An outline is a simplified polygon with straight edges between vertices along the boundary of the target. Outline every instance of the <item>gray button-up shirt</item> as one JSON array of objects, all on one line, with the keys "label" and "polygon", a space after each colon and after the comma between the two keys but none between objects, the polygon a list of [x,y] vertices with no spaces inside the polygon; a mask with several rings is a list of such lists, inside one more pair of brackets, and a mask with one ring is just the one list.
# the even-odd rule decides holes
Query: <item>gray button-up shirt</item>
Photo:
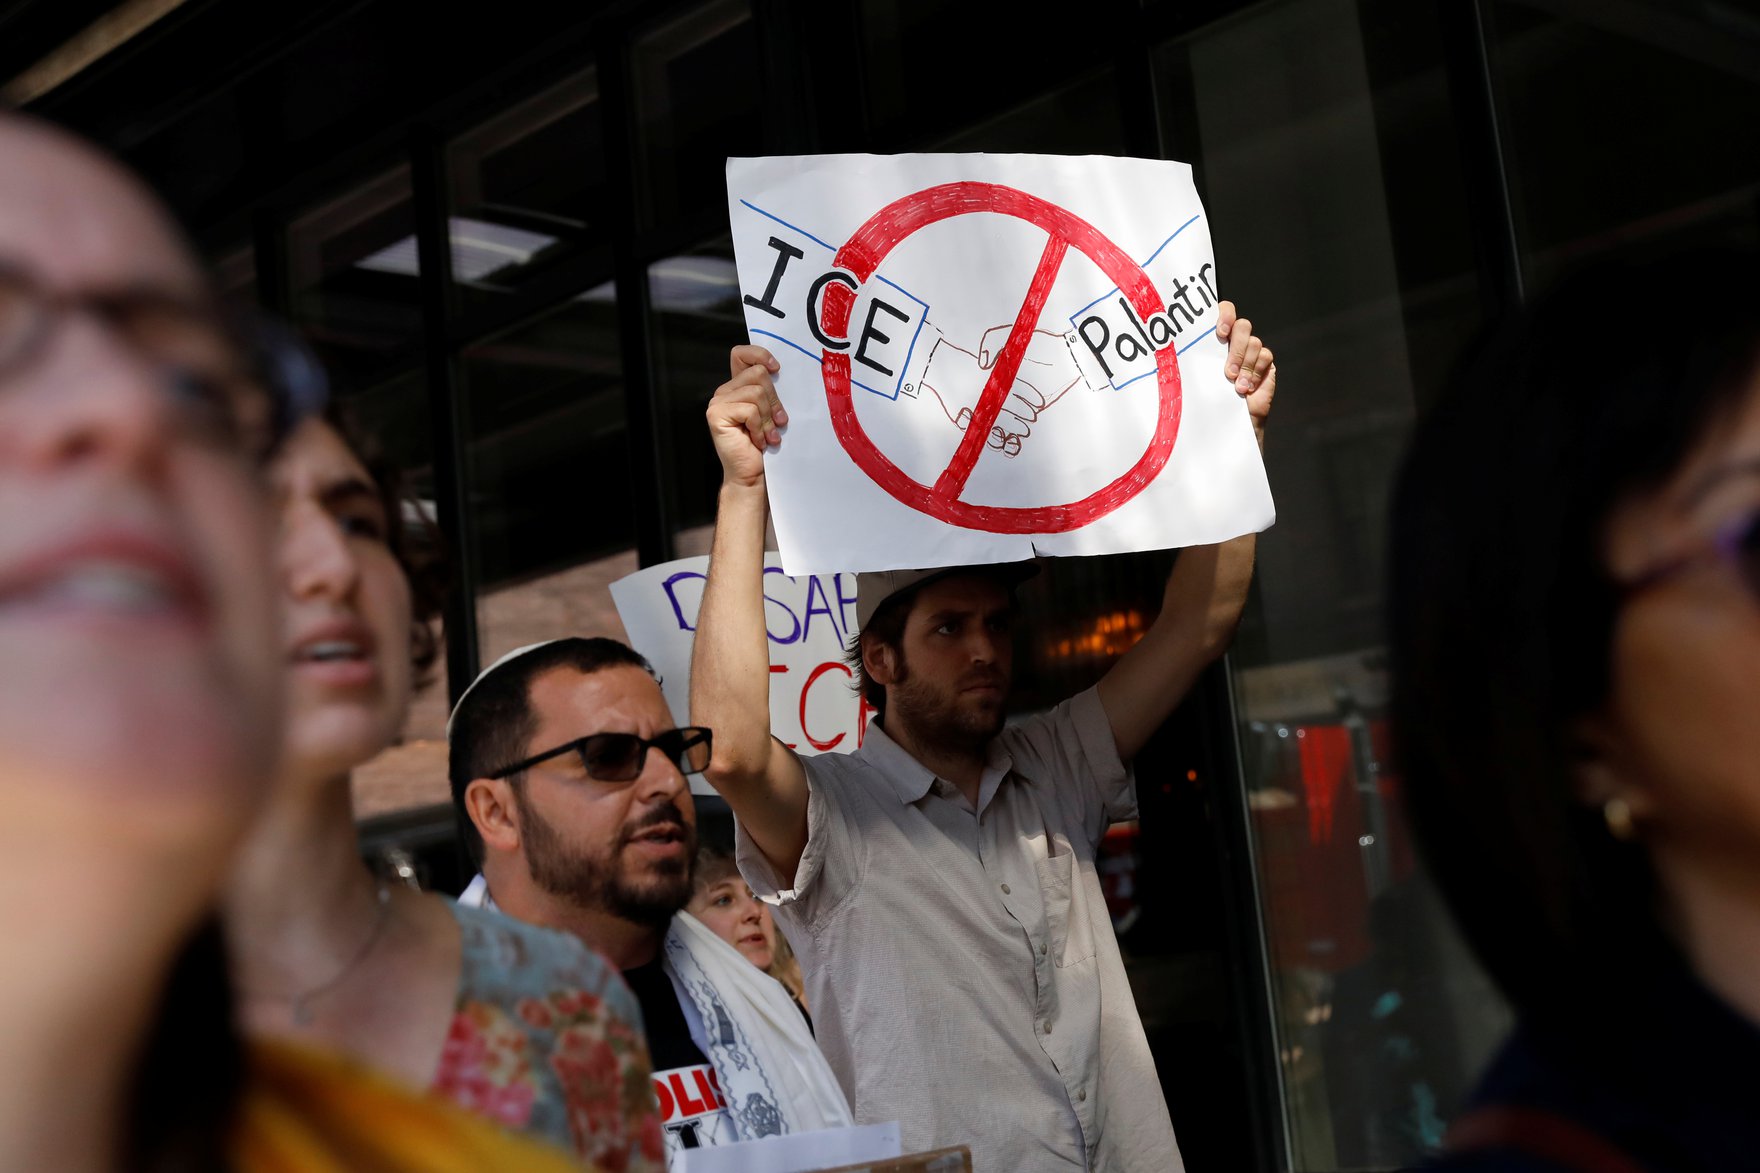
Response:
[{"label": "gray button-up shirt", "polygon": [[1072,1169],[1165,1171],[1183,1168],[1157,1074],[1127,981],[1095,866],[1096,849],[1109,823],[1136,816],[1135,792],[1096,692],[1088,690],[1045,714],[1004,730],[992,744],[975,811],[953,785],[934,776],[874,724],[857,752],[802,759],[810,786],[808,842],[795,877],[780,878],[741,830],[738,863],[757,894],[775,905],[805,970],[818,1039],[860,1122],[901,1121],[906,1151],[965,1143],[983,1173]]}]

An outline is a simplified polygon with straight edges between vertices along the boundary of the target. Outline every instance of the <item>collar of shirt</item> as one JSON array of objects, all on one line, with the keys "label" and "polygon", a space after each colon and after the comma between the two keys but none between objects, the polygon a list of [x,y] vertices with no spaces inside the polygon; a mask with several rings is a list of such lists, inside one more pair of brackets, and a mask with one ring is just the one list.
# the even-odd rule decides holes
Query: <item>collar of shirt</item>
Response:
[{"label": "collar of shirt", "polygon": [[[911,805],[920,801],[939,784],[940,796],[956,798],[963,804],[964,800],[956,786],[941,779],[889,736],[877,719],[868,726],[862,747],[854,755],[875,768],[888,783],[902,804]],[[1015,768],[1012,756],[999,738],[992,740],[988,749],[986,765],[980,780],[976,813],[981,815],[995,796],[1002,783]]]}]

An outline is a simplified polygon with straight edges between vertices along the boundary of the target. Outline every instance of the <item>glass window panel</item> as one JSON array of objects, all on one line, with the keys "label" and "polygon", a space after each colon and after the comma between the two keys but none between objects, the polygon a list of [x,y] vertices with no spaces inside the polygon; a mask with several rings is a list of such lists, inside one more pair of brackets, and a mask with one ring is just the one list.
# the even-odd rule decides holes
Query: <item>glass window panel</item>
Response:
[{"label": "glass window panel", "polygon": [[[480,638],[486,663],[515,615],[489,602],[498,588],[536,581],[634,547],[633,493],[644,490],[631,482],[624,383],[617,340],[615,295],[608,284],[586,292],[526,324],[465,348],[460,361],[467,406],[466,485],[477,551]],[[572,622],[550,628],[545,637],[581,626]]]},{"label": "glass window panel", "polygon": [[[933,139],[950,128],[979,125],[999,111],[1039,98],[1049,79],[1067,77],[1099,56],[1101,33],[1111,22],[1059,17],[1050,22],[1019,9],[988,5],[947,3],[942,0],[862,0],[860,18],[869,118],[883,137],[905,143]],[[1116,124],[1119,117],[1115,92],[1104,110],[1104,118]],[[984,149],[1017,150],[1026,148],[999,145]]]},{"label": "glass window panel", "polygon": [[[444,652],[430,670],[430,682],[418,691],[398,742],[354,772],[352,779],[356,817],[363,819],[450,801],[446,772],[445,725],[448,695]],[[344,394],[341,398],[355,426],[375,444],[400,477],[405,524],[418,541],[421,534],[437,534],[437,512],[433,489],[431,434],[428,425],[427,381],[420,373],[410,372],[369,389]],[[432,623],[436,639],[443,635],[438,618]]]},{"label": "glass window panel", "polygon": [[[1753,146],[1760,121],[1760,77],[1752,45],[1713,20],[1711,8],[1657,5],[1538,5],[1495,3],[1493,49],[1502,126],[1527,273],[1541,285],[1571,263],[1591,253],[1718,242],[1760,242],[1760,153]],[[1751,15],[1746,18],[1751,35],[1760,29]]]},{"label": "glass window panel", "polygon": [[1387,749],[1385,660],[1380,625],[1384,519],[1391,478],[1416,408],[1479,320],[1479,304],[1436,15],[1425,7],[1371,0],[1297,0],[1260,7],[1160,48],[1155,58],[1168,120],[1196,133],[1223,294],[1237,300],[1275,350],[1284,386],[1267,438],[1266,466],[1279,503],[1278,524],[1260,539],[1257,585],[1232,656],[1254,860],[1259,875],[1293,1170],[1407,1168],[1439,1144],[1445,1122],[1507,1025],[1503,1007],[1465,953],[1415,862]]},{"label": "glass window panel", "polygon": [[639,569],[634,548],[624,550],[524,582],[510,584],[482,593],[477,608],[482,661],[485,665],[522,646],[564,636],[603,636],[627,642],[627,635],[609,593],[609,584]]},{"label": "glass window panel", "polygon": [[590,69],[503,112],[453,141],[448,148],[452,269],[460,309],[467,310],[523,288],[538,277],[609,241],[612,228],[596,72]]},{"label": "glass window panel", "polygon": [[980,124],[960,131],[932,147],[938,151],[958,151],[1122,155],[1128,153],[1115,75],[1107,68],[1079,81],[1034,98]]},{"label": "glass window panel", "polygon": [[712,525],[720,479],[720,465],[704,422],[703,411],[714,389],[729,378],[728,349],[747,340],[730,236],[723,235],[697,248],[653,262],[648,271],[656,386],[670,436],[677,525],[685,530]]},{"label": "glass window panel", "polygon": [[715,0],[646,31],[635,40],[632,60],[644,191],[643,212],[650,223],[663,223],[682,214],[718,215],[725,203],[725,158],[761,153],[762,86],[756,72],[763,57],[747,0]]},{"label": "glass window panel", "polygon": [[408,168],[399,167],[296,218],[288,235],[289,269],[293,287],[292,315],[328,367],[334,384],[343,391],[375,385],[394,372],[419,364],[422,329],[418,258]]},{"label": "glass window panel", "polygon": [[213,264],[215,287],[221,299],[229,304],[240,306],[256,306],[259,302],[257,286],[254,247],[247,245],[221,255]]},{"label": "glass window panel", "polygon": [[415,696],[405,728],[397,743],[354,771],[351,779],[355,818],[364,819],[413,808],[445,804],[451,801],[447,770],[447,747],[445,727],[449,709],[444,654],[433,668],[433,680]]}]

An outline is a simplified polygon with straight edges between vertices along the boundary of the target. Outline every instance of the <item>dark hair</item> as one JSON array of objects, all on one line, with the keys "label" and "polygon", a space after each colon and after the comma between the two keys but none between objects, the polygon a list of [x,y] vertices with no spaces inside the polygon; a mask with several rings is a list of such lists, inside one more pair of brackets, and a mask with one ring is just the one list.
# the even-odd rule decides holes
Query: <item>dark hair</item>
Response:
[{"label": "dark hair", "polygon": [[886,687],[869,677],[865,669],[863,657],[863,636],[870,636],[902,657],[904,629],[917,591],[912,588],[895,593],[882,601],[863,628],[851,638],[845,652],[845,659],[851,671],[855,684],[871,709],[883,717],[886,709]]},{"label": "dark hair", "polygon": [[229,1152],[234,1117],[246,1082],[244,1048],[235,1028],[225,949],[218,919],[209,918],[193,935],[176,959],[133,1075],[125,1124],[122,1168],[133,1173],[220,1173],[230,1167]]},{"label": "dark hair", "polygon": [[471,781],[493,774],[525,756],[539,720],[530,703],[530,685],[538,677],[554,669],[567,667],[585,675],[618,666],[633,666],[655,676],[649,661],[622,642],[604,637],[568,637],[548,643],[516,657],[478,678],[451,717],[449,732],[449,780],[460,833],[478,865],[483,861],[483,842],[465,807],[465,791]]},{"label": "dark hair", "polygon": [[[1674,958],[1656,908],[1654,875],[1643,847],[1613,840],[1600,815],[1573,794],[1574,723],[1603,705],[1610,685],[1610,647],[1621,598],[1601,554],[1605,527],[1614,509],[1662,486],[1709,431],[1745,403],[1760,355],[1760,287],[1754,255],[1732,251],[1694,253],[1657,261],[1604,261],[1571,276],[1481,346],[1418,428],[1395,487],[1390,558],[1391,714],[1413,827],[1435,877],[1480,959],[1515,1005],[1579,1023],[1617,999],[1623,984]],[[1654,304],[1672,307],[1645,320]]]},{"label": "dark hair", "polygon": [[729,877],[741,878],[734,853],[719,846],[700,841],[693,866],[693,897],[711,885]]},{"label": "dark hair", "polygon": [[410,585],[412,604],[411,659],[418,687],[428,683],[442,647],[433,621],[442,614],[448,582],[448,566],[445,544],[437,526],[414,498],[406,493],[400,468],[384,454],[382,446],[360,423],[348,406],[332,399],[322,417],[364,467],[379,497],[387,522],[386,543]]}]

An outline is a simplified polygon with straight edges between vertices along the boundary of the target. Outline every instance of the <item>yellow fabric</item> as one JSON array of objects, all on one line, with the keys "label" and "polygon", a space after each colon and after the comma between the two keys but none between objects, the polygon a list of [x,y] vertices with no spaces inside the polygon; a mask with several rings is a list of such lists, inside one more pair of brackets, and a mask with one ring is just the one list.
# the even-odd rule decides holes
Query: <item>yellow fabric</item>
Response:
[{"label": "yellow fabric", "polygon": [[509,1133],[445,1102],[417,1095],[343,1058],[277,1042],[260,1041],[249,1044],[250,1080],[243,1099],[231,1148],[234,1167],[245,1173],[474,1173],[492,1170],[516,1170],[522,1173],[577,1173],[582,1168],[561,1151]]}]

